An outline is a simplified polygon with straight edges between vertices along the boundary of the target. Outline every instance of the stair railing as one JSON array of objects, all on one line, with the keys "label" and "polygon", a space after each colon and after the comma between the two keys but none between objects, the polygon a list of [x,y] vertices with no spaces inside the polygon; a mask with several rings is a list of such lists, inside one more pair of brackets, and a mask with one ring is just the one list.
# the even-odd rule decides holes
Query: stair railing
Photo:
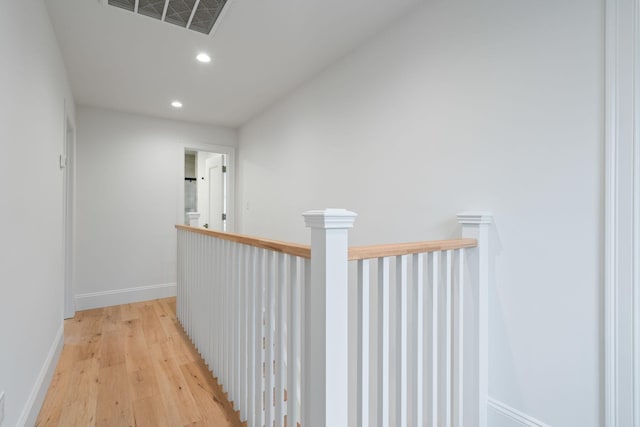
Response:
[{"label": "stair railing", "polygon": [[[489,277],[489,227],[492,221],[491,214],[469,212],[457,215],[462,227],[462,239],[348,248],[348,230],[352,228],[357,215],[339,208],[305,212],[304,219],[311,232],[311,246],[178,225],[178,283],[177,312],[180,322],[248,426],[420,426],[486,426],[488,324],[487,319],[487,289]],[[356,336],[349,336],[350,318],[357,320]],[[349,286],[355,286],[356,301],[349,301]]]}]

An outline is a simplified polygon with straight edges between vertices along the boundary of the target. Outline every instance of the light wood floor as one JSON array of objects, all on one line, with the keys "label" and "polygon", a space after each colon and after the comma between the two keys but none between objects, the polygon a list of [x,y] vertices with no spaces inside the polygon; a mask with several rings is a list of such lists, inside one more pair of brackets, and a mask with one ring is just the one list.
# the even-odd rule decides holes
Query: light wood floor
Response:
[{"label": "light wood floor", "polygon": [[107,426],[111,427],[126,426],[241,426],[238,416],[177,321],[175,314],[175,298],[171,298],[77,312],[74,318],[65,321],[65,340],[62,354],[35,426]]}]

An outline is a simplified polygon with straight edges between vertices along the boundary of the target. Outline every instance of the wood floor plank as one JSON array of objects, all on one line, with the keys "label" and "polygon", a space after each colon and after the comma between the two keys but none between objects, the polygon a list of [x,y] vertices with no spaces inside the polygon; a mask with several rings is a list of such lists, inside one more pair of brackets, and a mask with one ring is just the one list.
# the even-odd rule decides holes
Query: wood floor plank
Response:
[{"label": "wood floor plank", "polygon": [[199,410],[189,389],[186,381],[180,370],[173,359],[167,358],[167,359],[154,361],[157,380],[163,404],[166,410],[167,415],[172,425],[184,425],[202,420]]},{"label": "wood floor plank", "polygon": [[59,425],[60,418],[62,413],[63,406],[66,398],[66,392],[70,378],[69,372],[61,370],[55,372],[50,385],[49,390],[41,411],[47,417],[39,418],[34,426],[39,427],[50,427]]},{"label": "wood floor plank", "polygon": [[163,329],[159,318],[153,306],[145,306],[141,308],[142,323],[145,339],[148,346],[166,341],[167,337]]},{"label": "wood floor plank", "polygon": [[124,348],[127,368],[130,372],[152,367],[152,362],[142,326],[142,321],[139,319],[134,319],[124,322]]},{"label": "wood floor plank", "polygon": [[169,298],[164,301],[164,303],[168,305],[171,310],[172,313],[176,313],[176,299],[174,298]]},{"label": "wood floor plank", "polygon": [[[200,356],[195,348],[188,340],[186,337],[176,336],[172,336],[162,341],[149,346],[149,350],[151,355],[154,360],[161,360],[169,358],[174,359],[177,365],[179,366],[183,364],[201,360]],[[184,343],[186,339],[188,343]]]},{"label": "wood floor plank", "polygon": [[99,368],[99,362],[96,357],[77,361],[70,373],[69,383],[67,388],[65,401],[60,415],[59,426],[78,426],[91,427],[95,426],[95,411],[96,411]]},{"label": "wood floor plank", "polygon": [[119,306],[120,308],[120,320],[124,322],[131,320],[138,319],[140,318],[140,315],[136,307],[132,304],[124,304]]},{"label": "wood floor plank", "polygon": [[160,394],[153,367],[131,371],[128,370],[128,376],[129,388],[132,400],[140,400],[157,396]]},{"label": "wood floor plank", "polygon": [[159,317],[161,326],[162,326],[165,336],[169,337],[177,335],[182,335],[184,333],[181,326],[176,318],[172,316],[160,315]]},{"label": "wood floor plank", "polygon": [[[117,366],[125,363],[125,352],[123,343],[121,341],[121,333],[118,331],[105,331],[102,336],[102,340],[100,354],[101,367]],[[108,325],[105,321],[105,327]]]},{"label": "wood floor plank", "polygon": [[99,376],[96,413],[96,427],[133,427],[133,416],[131,408],[131,401],[129,395],[129,387],[128,383],[127,370],[124,362],[118,365],[100,367]]},{"label": "wood floor plank", "polygon": [[133,402],[133,409],[135,425],[137,427],[172,427],[168,422],[166,414],[163,406],[161,400],[149,397],[149,398],[140,399]]},{"label": "wood floor plank", "polygon": [[44,403],[35,426],[82,427],[168,426],[199,425],[211,427],[241,426],[240,420],[181,327],[175,316],[175,298],[165,299],[77,312],[74,318],[65,321],[65,344]]},{"label": "wood floor plank", "polygon": [[103,329],[105,332],[110,331],[119,331],[122,326],[121,315],[121,310],[120,306],[113,306],[104,308],[104,324]]},{"label": "wood floor plank", "polygon": [[169,307],[167,306],[166,301],[167,300],[160,299],[155,301],[157,302],[153,305],[153,307],[156,313],[159,317],[172,317],[172,314]]},{"label": "wood floor plank", "polygon": [[230,404],[225,410],[224,405],[229,403],[225,398],[221,389],[213,379],[210,373],[202,365],[195,362],[182,365],[181,369],[191,392],[197,404],[203,415],[202,420],[207,425],[213,425],[220,420],[224,419],[231,425],[236,425],[233,418],[227,416],[228,412],[233,410]]},{"label": "wood floor plank", "polygon": [[77,314],[75,318],[64,320],[64,344],[76,344],[81,342],[81,332],[83,325],[82,320]]}]

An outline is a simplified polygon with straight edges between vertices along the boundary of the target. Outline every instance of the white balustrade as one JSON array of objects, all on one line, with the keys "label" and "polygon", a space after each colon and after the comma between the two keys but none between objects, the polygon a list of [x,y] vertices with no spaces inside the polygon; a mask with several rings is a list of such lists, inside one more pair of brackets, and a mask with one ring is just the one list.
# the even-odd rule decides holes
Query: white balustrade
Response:
[{"label": "white balustrade", "polygon": [[[405,247],[396,253],[382,247],[368,247],[358,255],[352,255],[355,281],[349,284],[348,230],[353,226],[355,214],[338,208],[304,213],[307,226],[311,228],[311,248],[178,225],[178,280],[177,315],[185,330],[249,427],[291,427],[348,426],[350,409],[357,426],[486,426],[487,372],[487,289],[489,277],[488,233],[492,215],[484,213],[466,213],[458,215],[463,237],[478,240],[429,242],[417,249]],[[349,310],[355,310],[358,334],[349,341]],[[348,363],[350,351],[356,351],[357,371],[350,375]],[[355,286],[356,301],[348,301],[348,286]]]},{"label": "white balustrade", "polygon": [[240,412],[241,418],[253,426],[285,426],[285,415],[288,425],[297,425],[300,421],[300,375],[298,367],[301,350],[300,325],[301,310],[300,301],[305,275],[300,273],[310,264],[299,257],[239,243],[184,229],[178,229],[178,318],[201,355]]}]

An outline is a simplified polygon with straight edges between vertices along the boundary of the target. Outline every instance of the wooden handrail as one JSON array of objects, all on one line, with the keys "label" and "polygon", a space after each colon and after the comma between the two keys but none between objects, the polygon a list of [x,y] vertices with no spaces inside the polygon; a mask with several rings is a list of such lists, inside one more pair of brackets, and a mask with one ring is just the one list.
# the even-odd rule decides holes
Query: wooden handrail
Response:
[{"label": "wooden handrail", "polygon": [[311,250],[310,246],[280,241],[261,238],[233,233],[221,232],[198,227],[194,227],[183,225],[175,225],[176,229],[192,232],[219,238],[225,240],[270,250],[286,254],[311,259]]},{"label": "wooden handrail", "polygon": [[384,257],[396,256],[456,249],[477,247],[477,239],[454,239],[452,240],[426,241],[422,242],[402,243],[379,245],[362,246],[349,248],[349,261],[360,260]]},{"label": "wooden handrail", "polygon": [[[348,257],[349,261],[422,253],[465,248],[477,247],[477,239],[454,239],[450,240],[429,241],[352,247],[349,248]],[[197,233],[252,246],[308,259],[312,258],[310,246],[233,233],[221,232],[198,227],[194,227],[183,225],[175,225],[176,229]]]}]

